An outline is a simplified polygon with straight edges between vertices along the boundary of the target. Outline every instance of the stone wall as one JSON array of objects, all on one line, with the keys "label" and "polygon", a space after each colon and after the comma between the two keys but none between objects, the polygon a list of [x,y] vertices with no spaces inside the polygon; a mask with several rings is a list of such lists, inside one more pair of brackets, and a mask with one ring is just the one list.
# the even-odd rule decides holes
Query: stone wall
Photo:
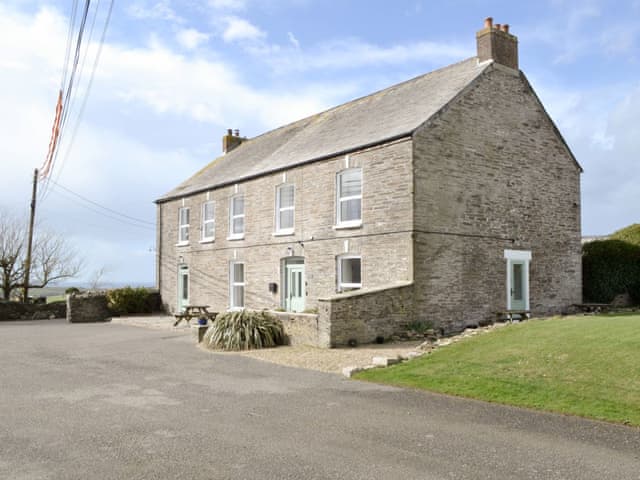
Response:
[{"label": "stone wall", "polygon": [[414,287],[412,283],[402,284],[370,289],[355,290],[325,298],[319,299],[319,346],[330,347],[348,345],[350,341],[354,340],[358,343],[374,343],[377,337],[388,339],[394,335],[403,335],[414,320]]},{"label": "stone wall", "polygon": [[64,318],[66,315],[66,302],[58,302],[47,304],[26,304],[14,302],[8,302],[6,303],[0,303],[0,321],[27,320],[38,320],[56,318]]},{"label": "stone wall", "polygon": [[[336,293],[336,256],[347,253],[361,255],[363,286],[367,288],[376,287],[395,281],[411,281],[413,273],[411,227],[412,219],[411,142],[405,139],[350,154],[349,168],[361,167],[363,176],[362,226],[354,228],[336,228],[336,174],[345,169],[347,161],[343,155],[227,186],[163,203],[158,206],[159,230],[159,286],[167,311],[174,312],[177,305],[177,271],[180,264],[188,266],[190,277],[190,303],[210,305],[212,311],[223,311],[229,308],[229,263],[234,260],[245,262],[245,306],[252,309],[274,309],[282,306],[282,261],[290,256],[303,257],[305,262],[306,300],[305,309],[316,308],[318,297],[326,297]],[[280,235],[274,233],[276,187],[283,183],[293,184],[295,188],[294,234]],[[245,196],[245,236],[239,240],[229,240],[229,200],[237,191]],[[201,207],[205,201],[215,201],[215,240],[200,242]],[[178,245],[178,211],[183,205],[190,208],[189,245]],[[278,293],[269,292],[268,283],[278,283]]]},{"label": "stone wall", "polygon": [[319,341],[319,316],[316,314],[310,314],[274,311],[268,312],[280,319],[284,327],[284,331],[290,345],[303,345],[320,346]]},{"label": "stone wall", "polygon": [[517,71],[494,66],[437,116],[425,125],[414,135],[415,209],[415,262],[416,308],[419,318],[452,333],[495,317],[495,312],[507,309],[506,263],[503,252],[508,249],[530,251],[530,308],[535,316],[560,313],[570,305],[581,301],[580,170],[525,78]]},{"label": "stone wall", "polygon": [[71,323],[103,322],[111,318],[112,314],[108,307],[108,302],[106,294],[86,294],[82,295],[67,295],[67,321]]}]

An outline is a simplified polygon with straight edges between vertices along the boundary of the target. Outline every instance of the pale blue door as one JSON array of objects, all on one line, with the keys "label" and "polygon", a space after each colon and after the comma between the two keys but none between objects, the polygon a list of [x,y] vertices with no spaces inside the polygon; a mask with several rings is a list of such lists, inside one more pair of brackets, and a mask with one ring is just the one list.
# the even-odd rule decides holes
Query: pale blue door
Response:
[{"label": "pale blue door", "polygon": [[285,293],[284,291],[285,308],[287,311],[298,312],[302,312],[305,308],[305,298],[306,294],[304,269],[304,263],[295,263],[291,264],[287,263],[285,265]]},{"label": "pale blue door", "polygon": [[189,271],[188,266],[184,265],[179,266],[178,275],[177,311],[181,313],[189,303]]}]

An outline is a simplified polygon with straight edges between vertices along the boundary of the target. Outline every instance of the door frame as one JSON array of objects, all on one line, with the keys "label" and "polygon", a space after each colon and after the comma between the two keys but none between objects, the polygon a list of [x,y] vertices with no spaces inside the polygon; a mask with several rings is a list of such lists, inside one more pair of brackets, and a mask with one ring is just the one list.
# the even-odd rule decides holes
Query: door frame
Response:
[{"label": "door frame", "polygon": [[189,268],[187,264],[179,264],[177,269],[178,273],[177,286],[177,307],[178,313],[182,313],[182,308],[186,305],[182,305],[182,295],[183,289],[182,282],[183,272],[187,271],[186,272],[187,276],[187,295],[186,304],[190,303],[190,273]]},{"label": "door frame", "polygon": [[523,283],[522,287],[525,306],[524,310],[530,310],[530,297],[529,266],[532,256],[530,250],[504,250],[504,258],[506,261],[506,300],[507,310],[512,310],[511,290],[513,280],[512,276],[513,266],[514,263],[523,263]]},{"label": "door frame", "polygon": [[290,305],[287,305],[289,288],[290,288],[289,279],[289,270],[288,266],[302,266],[302,281],[301,285],[302,289],[302,296],[303,306],[302,311],[306,306],[306,269],[304,257],[291,257],[286,257],[281,260],[281,283],[283,287],[281,290],[281,307],[285,309],[285,311],[291,312]]}]

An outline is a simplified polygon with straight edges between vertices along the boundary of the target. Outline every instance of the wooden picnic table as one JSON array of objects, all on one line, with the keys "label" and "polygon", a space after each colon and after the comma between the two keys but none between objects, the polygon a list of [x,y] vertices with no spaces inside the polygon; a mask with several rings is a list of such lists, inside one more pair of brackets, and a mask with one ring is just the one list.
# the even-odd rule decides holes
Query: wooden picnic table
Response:
[{"label": "wooden picnic table", "polygon": [[217,314],[217,312],[208,312],[209,305],[189,305],[185,307],[183,312],[175,314],[176,321],[173,326],[177,326],[181,321],[185,320],[189,324],[190,320],[194,318],[205,318],[209,320],[213,320]]}]

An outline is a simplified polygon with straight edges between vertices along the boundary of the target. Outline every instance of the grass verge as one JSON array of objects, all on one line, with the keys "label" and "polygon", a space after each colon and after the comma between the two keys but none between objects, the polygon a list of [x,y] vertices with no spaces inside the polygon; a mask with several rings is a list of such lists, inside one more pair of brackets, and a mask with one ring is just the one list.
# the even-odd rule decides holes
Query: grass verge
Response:
[{"label": "grass verge", "polygon": [[493,402],[581,416],[631,425],[640,426],[640,314],[620,315],[579,316],[530,321],[495,330],[488,334],[476,336],[437,350],[431,354],[390,368],[369,370],[358,374],[355,378],[399,386],[411,387]]}]

